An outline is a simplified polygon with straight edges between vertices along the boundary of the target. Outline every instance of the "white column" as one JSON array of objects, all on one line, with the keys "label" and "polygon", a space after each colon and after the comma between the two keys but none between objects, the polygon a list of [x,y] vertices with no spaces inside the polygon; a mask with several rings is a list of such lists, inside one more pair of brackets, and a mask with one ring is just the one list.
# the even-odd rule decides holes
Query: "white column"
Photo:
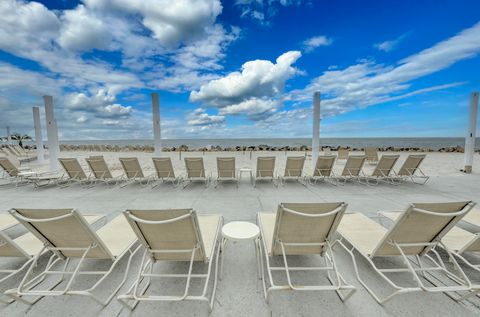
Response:
[{"label": "white column", "polygon": [[471,173],[472,171],[473,162],[475,146],[476,133],[477,117],[478,110],[479,92],[473,92],[470,97],[469,116],[469,123],[468,128],[467,135],[465,139],[465,173]]},{"label": "white column", "polygon": [[34,124],[35,132],[36,150],[37,154],[37,162],[41,164],[44,163],[44,152],[42,134],[41,127],[40,114],[39,107],[32,107]]},{"label": "white column", "polygon": [[45,108],[46,124],[47,130],[48,144],[50,163],[50,171],[57,171],[59,168],[58,158],[59,150],[58,138],[58,134],[56,130],[56,122],[54,117],[53,100],[52,96],[44,96]]},{"label": "white column", "polygon": [[158,93],[153,93],[151,94],[152,98],[152,115],[153,125],[154,147],[154,154],[156,155],[160,155],[162,149],[161,136],[160,117],[160,113],[159,98]]},{"label": "white column", "polygon": [[8,126],[6,127],[7,137],[7,144],[10,145],[11,145],[11,136],[10,127]]},{"label": "white column", "polygon": [[314,94],[313,111],[313,122],[312,145],[312,160],[313,168],[315,168],[315,165],[318,158],[319,150],[319,145],[320,123],[320,92],[315,92]]}]

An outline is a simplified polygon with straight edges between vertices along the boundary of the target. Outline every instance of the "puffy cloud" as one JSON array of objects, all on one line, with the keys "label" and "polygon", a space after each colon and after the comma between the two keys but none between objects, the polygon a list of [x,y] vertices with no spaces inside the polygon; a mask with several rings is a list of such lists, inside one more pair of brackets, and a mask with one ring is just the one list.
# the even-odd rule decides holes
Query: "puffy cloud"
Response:
[{"label": "puffy cloud", "polygon": [[323,35],[318,36],[312,37],[302,42],[305,52],[311,52],[317,48],[317,47],[324,46],[328,46],[332,44],[333,40]]},{"label": "puffy cloud", "polygon": [[267,60],[259,60],[249,61],[243,64],[241,72],[233,72],[222,78],[211,81],[204,85],[202,85],[198,91],[192,91],[190,95],[190,100],[194,102],[201,102],[206,103],[212,106],[223,107],[241,102],[254,97],[261,98],[280,94],[283,90],[286,81],[295,74],[297,70],[292,66],[301,56],[300,51],[289,51],[278,57],[275,64]]},{"label": "puffy cloud", "polygon": [[197,108],[195,111],[188,116],[188,125],[195,126],[203,126],[218,125],[225,122],[225,117],[220,115],[210,115],[205,112],[205,109],[201,108]]},{"label": "puffy cloud", "polygon": [[261,120],[267,118],[273,114],[281,106],[280,102],[276,100],[266,99],[253,98],[248,100],[241,102],[237,104],[232,104],[220,109],[219,114],[222,115],[246,115],[251,119],[256,121]]},{"label": "puffy cloud", "polygon": [[130,116],[133,110],[131,106],[124,106],[115,103],[115,96],[103,89],[99,89],[95,95],[89,96],[83,93],[78,93],[70,94],[65,97],[65,104],[66,108],[77,111],[92,113],[98,117],[105,118],[125,118]]}]

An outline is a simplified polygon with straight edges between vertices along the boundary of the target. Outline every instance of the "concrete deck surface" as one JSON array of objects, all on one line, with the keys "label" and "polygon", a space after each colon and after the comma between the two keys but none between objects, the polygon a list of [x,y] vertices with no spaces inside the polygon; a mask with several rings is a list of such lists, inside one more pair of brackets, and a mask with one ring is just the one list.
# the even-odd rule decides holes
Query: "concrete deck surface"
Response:
[{"label": "concrete deck surface", "polygon": [[[449,174],[436,168],[442,168],[442,160],[453,166],[461,166],[461,156],[454,154],[433,155],[430,159],[433,163],[426,164],[425,169],[433,176],[427,184],[422,186],[409,183],[398,186],[383,184],[376,186],[366,186],[354,183],[343,186],[336,186],[320,183],[314,186],[303,186],[297,183],[288,183],[277,188],[268,183],[261,183],[255,189],[250,185],[245,175],[238,187],[227,183],[206,188],[200,184],[193,184],[185,189],[164,184],[154,188],[134,184],[124,187],[101,185],[88,189],[75,185],[65,188],[60,188],[53,186],[34,190],[33,186],[22,186],[18,188],[0,186],[0,211],[21,207],[42,208],[77,208],[80,212],[106,214],[109,220],[126,209],[151,209],[193,207],[199,214],[214,213],[223,215],[226,223],[236,220],[255,222],[256,213],[260,211],[276,211],[279,202],[311,202],[344,201],[349,204],[347,212],[361,212],[373,218],[379,210],[402,210],[411,202],[427,202],[469,200],[480,201],[480,166],[476,157],[475,174],[464,175],[449,167]],[[350,258],[340,247],[335,250],[336,261],[346,280],[357,287],[357,292],[346,302],[342,302],[334,292],[273,292],[268,305],[264,300],[261,282],[257,275],[255,253],[252,243],[229,243],[225,253],[224,277],[218,284],[214,309],[210,316],[465,316],[480,316],[480,298],[476,297],[465,302],[457,303],[444,294],[415,293],[399,296],[381,307],[356,280]],[[208,316],[207,304],[200,302],[174,302],[140,303],[133,312],[124,309],[115,299],[104,309],[89,298],[64,296],[44,298],[31,307],[15,302],[9,305],[0,305],[1,316]],[[365,261],[360,261],[360,270],[377,291],[389,288],[374,274]],[[106,294],[121,277],[126,261],[123,261],[115,273],[100,289],[99,294]],[[173,290],[181,291],[184,284],[180,280],[153,287],[152,291]],[[119,295],[130,285],[138,267],[139,257],[137,257],[125,286],[120,290]],[[207,169],[214,164],[215,153],[206,153]],[[316,259],[307,257],[293,260],[303,264],[315,263]],[[466,270],[473,280],[480,284],[480,274]],[[273,153],[279,157],[277,166],[283,174],[282,153]],[[299,273],[298,279],[309,282],[310,277]],[[462,223],[462,227],[473,232],[479,230]],[[471,261],[480,263],[480,256],[470,256]],[[410,277],[399,277],[402,282],[409,283]],[[387,227],[392,223],[375,219]],[[181,263],[176,269],[187,269]],[[182,165],[178,158],[174,165]],[[91,264],[96,268],[102,264]],[[70,155],[62,152],[62,156]],[[136,156],[134,152],[128,156]],[[105,153],[111,156],[119,155]]]}]

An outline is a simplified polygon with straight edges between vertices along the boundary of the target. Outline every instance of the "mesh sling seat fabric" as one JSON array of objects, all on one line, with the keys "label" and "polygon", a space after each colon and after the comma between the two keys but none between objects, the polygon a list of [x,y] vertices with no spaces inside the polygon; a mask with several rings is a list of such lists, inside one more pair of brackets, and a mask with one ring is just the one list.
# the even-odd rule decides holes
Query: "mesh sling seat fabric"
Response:
[{"label": "mesh sling seat fabric", "polygon": [[124,180],[124,174],[119,171],[111,171],[108,166],[103,156],[91,156],[88,158],[86,158],[87,163],[91,169],[93,177],[92,181],[93,183],[102,182],[108,184],[112,183],[116,185],[121,181]]},{"label": "mesh sling seat fabric", "polygon": [[[427,203],[410,204],[406,210],[401,214],[389,230],[362,214],[345,214],[338,228],[338,232],[341,237],[333,243],[344,248],[351,255],[357,279],[378,303],[383,304],[398,295],[413,292],[444,292],[471,291],[472,285],[457,261],[458,258],[441,240],[475,204],[470,201],[466,202]],[[394,291],[385,297],[381,297],[371,289],[368,285],[360,276],[357,263],[357,255],[361,256],[374,270]],[[409,273],[416,285],[403,286],[391,279],[388,274]],[[395,258],[404,264],[400,267],[395,267],[393,262],[389,268],[380,268],[375,264],[374,260],[381,257],[388,257]],[[455,286],[438,285],[429,277],[432,272],[440,274],[455,282]],[[446,251],[454,269],[448,269],[438,252],[436,247],[441,247]],[[426,280],[435,286],[425,285]]]},{"label": "mesh sling seat fabric", "polygon": [[185,182],[183,186],[185,188],[194,181],[199,181],[204,182],[205,186],[207,187],[209,183],[209,179],[206,174],[204,166],[203,158],[199,157],[188,157],[184,158],[186,173],[186,177]]},{"label": "mesh sling seat fabric", "polygon": [[276,187],[277,185],[275,181],[276,176],[275,175],[275,158],[276,157],[273,156],[269,157],[257,157],[257,165],[255,174],[254,179],[254,187],[256,187],[256,185],[257,181],[262,180],[270,180]]},{"label": "mesh sling seat fabric", "polygon": [[[144,249],[143,258],[134,282],[125,294],[118,296],[118,300],[127,308],[134,309],[140,301],[172,301],[195,300],[206,302],[211,310],[214,303],[218,273],[218,268],[220,251],[219,234],[224,219],[218,215],[197,215],[193,209],[166,209],[164,210],[126,210],[124,214]],[[171,294],[155,295],[146,293],[153,280],[164,279],[169,278],[181,278],[186,280],[183,294]],[[165,261],[189,263],[187,273],[154,273],[154,266]],[[199,280],[205,279],[201,294],[194,295],[190,293],[192,279]],[[208,266],[205,273],[193,273],[194,263],[204,263]],[[211,298],[206,297],[214,262],[215,266],[213,288]]]},{"label": "mesh sling seat fabric", "polygon": [[[313,175],[309,177],[309,181],[311,185],[315,184],[320,180],[329,182],[335,185],[337,180],[333,167],[335,163],[336,157],[332,155],[326,156],[318,156],[316,164],[313,173]],[[330,181],[334,181],[333,183]]]},{"label": "mesh sling seat fabric", "polygon": [[380,181],[384,181],[391,184],[397,184],[395,176],[392,176],[394,167],[400,156],[398,155],[382,155],[382,156],[376,165],[371,175],[366,176],[366,184],[379,184]]},{"label": "mesh sling seat fabric", "polygon": [[130,183],[138,183],[148,185],[153,179],[154,175],[147,175],[146,177],[141,167],[137,157],[130,157],[126,158],[119,158],[126,177],[127,181],[126,183],[122,184],[122,188]]},{"label": "mesh sling seat fabric", "polygon": [[218,157],[216,158],[217,166],[217,176],[215,180],[215,187],[217,187],[218,183],[221,181],[231,181],[235,182],[237,187],[238,187],[238,179],[239,181],[238,174],[236,168],[236,161],[235,157]]},{"label": "mesh sling seat fabric", "polygon": [[[331,249],[331,242],[347,206],[344,202],[337,203],[281,203],[278,207],[277,213],[271,213],[261,212],[257,214],[257,222],[260,228],[261,236],[261,246],[259,254],[262,270],[261,275],[265,298],[267,301],[269,293],[274,290],[315,291],[335,291],[342,300],[346,300],[355,292],[355,287],[347,283],[336,266],[334,255]],[[300,285],[292,280],[292,273],[301,271],[321,273],[325,271],[330,285]],[[287,256],[300,256],[303,255],[317,255],[324,261],[323,266],[314,267],[310,266],[297,266],[293,267],[288,265]],[[275,285],[274,274],[279,272],[286,274],[288,285]],[[284,266],[272,266],[270,258],[281,256]],[[267,275],[270,286],[266,285],[265,269],[267,271]]]},{"label": "mesh sling seat fabric", "polygon": [[342,172],[337,179],[345,184],[347,181],[354,180],[360,182],[365,178],[365,176],[362,169],[366,158],[364,155],[349,155]]},{"label": "mesh sling seat fabric", "polygon": [[[87,296],[104,306],[108,304],[116,293],[125,282],[130,265],[131,257],[128,262],[123,279],[107,298],[103,300],[93,293],[103,281],[111,274],[118,264],[126,255],[136,253],[141,246],[134,248],[136,237],[123,215],[118,216],[95,232],[86,220],[76,209],[11,209],[10,213],[32,233],[43,245],[42,249],[36,254],[25,275],[17,288],[8,290],[4,293],[17,300],[28,303],[23,298],[27,296],[51,296],[74,295]],[[108,270],[96,270],[82,271],[81,268],[87,260],[106,261],[111,263]],[[74,282],[83,276],[94,276],[99,278],[91,287],[84,289],[73,289]],[[33,273],[39,257],[47,250],[53,253],[43,271]],[[37,287],[38,281],[46,277],[60,275],[58,282],[51,288]],[[59,290],[54,287],[62,282],[66,281],[66,285]],[[62,269],[54,270],[54,266],[63,262]],[[70,265],[76,259],[78,263]]]},{"label": "mesh sling seat fabric", "polygon": [[22,183],[33,183],[37,187],[48,185],[61,179],[60,175],[47,172],[35,172],[30,169],[21,169],[17,167],[13,164],[9,158],[5,157],[0,157],[0,166],[3,170],[6,177],[9,181],[17,186]]},{"label": "mesh sling seat fabric", "polygon": [[375,164],[378,163],[379,160],[378,155],[378,149],[373,147],[366,147],[364,151],[365,153],[366,161],[371,164]]},{"label": "mesh sling seat fabric", "polygon": [[156,182],[151,186],[154,187],[158,185],[158,181],[166,182],[170,182],[175,185],[177,185],[181,182],[181,178],[176,176],[170,157],[154,157],[152,159],[154,167],[156,172],[155,179]]},{"label": "mesh sling seat fabric", "polygon": [[64,175],[63,179],[63,185],[67,185],[67,186],[73,182],[77,182],[83,185],[87,185],[91,183],[91,177],[86,174],[79,162],[76,158],[59,158],[58,160],[62,166],[64,170],[66,175]]},{"label": "mesh sling seat fabric", "polygon": [[280,178],[281,180],[282,185],[284,185],[287,180],[294,180],[301,183],[305,185],[305,183],[303,171],[305,160],[305,156],[288,156],[287,159],[284,173],[282,177]]},{"label": "mesh sling seat fabric", "polygon": [[413,154],[408,156],[404,163],[396,174],[396,178],[400,181],[411,180],[413,183],[423,185],[428,181],[429,177],[421,170],[420,166],[426,157],[425,153],[420,155],[418,154]]}]

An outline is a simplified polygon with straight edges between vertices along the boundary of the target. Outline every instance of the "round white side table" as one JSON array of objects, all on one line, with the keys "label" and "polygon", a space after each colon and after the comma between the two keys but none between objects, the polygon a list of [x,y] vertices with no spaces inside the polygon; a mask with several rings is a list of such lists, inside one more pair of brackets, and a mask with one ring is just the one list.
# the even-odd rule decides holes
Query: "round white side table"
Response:
[{"label": "round white side table", "polygon": [[228,223],[222,227],[222,237],[221,249],[222,255],[220,271],[220,278],[224,277],[223,276],[223,266],[224,252],[226,245],[228,241],[253,241],[255,248],[256,255],[257,259],[257,267],[259,275],[261,271],[259,259],[260,245],[259,236],[260,238],[260,230],[258,226],[253,223],[242,221],[234,221],[229,223]]}]

